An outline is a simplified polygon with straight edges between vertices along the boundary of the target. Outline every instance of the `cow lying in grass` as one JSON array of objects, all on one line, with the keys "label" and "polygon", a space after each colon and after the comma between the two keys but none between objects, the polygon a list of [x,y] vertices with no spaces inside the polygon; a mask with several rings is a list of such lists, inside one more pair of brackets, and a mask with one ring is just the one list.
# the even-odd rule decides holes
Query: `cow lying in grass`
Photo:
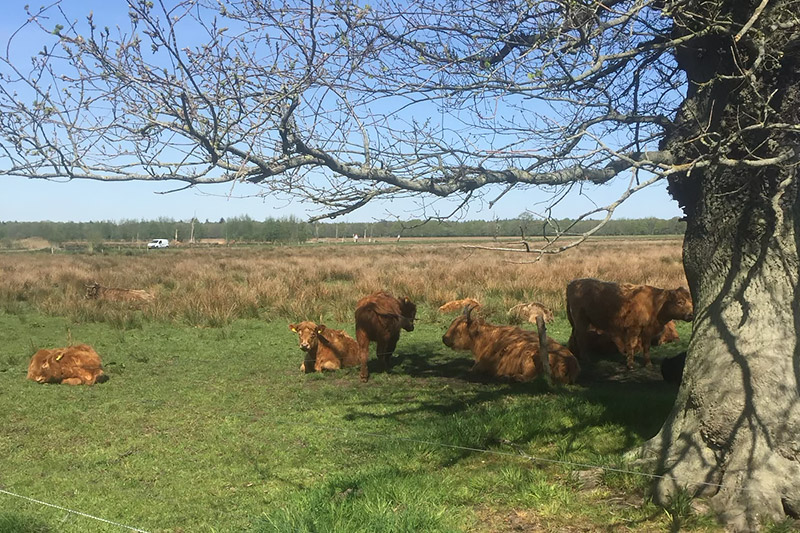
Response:
[{"label": "cow lying in grass", "polygon": [[517,304],[508,311],[508,316],[512,318],[536,324],[536,317],[541,316],[545,323],[551,323],[554,319],[553,311],[542,304],[537,302]]},{"label": "cow lying in grass", "polygon": [[99,283],[96,282],[86,285],[86,299],[103,299],[112,301],[135,302],[149,302],[154,300],[154,296],[146,290],[134,289],[111,288],[102,286]]},{"label": "cow lying in grass", "polygon": [[356,366],[360,363],[358,345],[355,340],[344,331],[331,329],[322,324],[318,325],[310,321],[304,321],[297,324],[290,324],[289,329],[293,332],[298,334],[300,347],[305,353],[305,359],[299,370],[303,372],[321,372],[325,370],[337,370],[344,367]]},{"label": "cow lying in grass", "polygon": [[480,307],[480,303],[476,300],[472,298],[464,298],[464,299],[449,301],[439,307],[438,311],[442,313],[448,313],[458,311],[462,311],[467,305],[476,309]]},{"label": "cow lying in grass", "polygon": [[[530,381],[542,372],[539,353],[539,338],[535,332],[523,330],[513,326],[500,326],[488,324],[481,318],[472,316],[473,309],[468,307],[463,314],[454,320],[442,338],[444,345],[456,350],[471,350],[476,361],[471,371],[497,378],[507,378],[518,381]],[[548,337],[548,354],[552,377],[555,381],[570,384],[575,382],[580,372],[580,366],[577,360],[567,348]]]},{"label": "cow lying in grass", "polygon": [[48,349],[42,349],[36,352],[32,357],[26,378],[41,383],[57,383],[73,385],[101,383],[107,381],[108,377],[104,374],[100,357],[93,348],[85,344],[81,344],[64,348]]},{"label": "cow lying in grass", "polygon": [[682,287],[670,290],[644,285],[620,284],[587,278],[572,280],[567,287],[567,313],[572,329],[569,345],[576,355],[583,356],[591,351],[590,340],[591,330],[600,331],[609,336],[620,352],[626,356],[628,369],[633,369],[634,354],[641,350],[643,354],[645,365],[650,366],[649,349],[653,338],[661,333],[669,321],[676,319],[691,321],[693,317],[693,306],[690,292]]}]

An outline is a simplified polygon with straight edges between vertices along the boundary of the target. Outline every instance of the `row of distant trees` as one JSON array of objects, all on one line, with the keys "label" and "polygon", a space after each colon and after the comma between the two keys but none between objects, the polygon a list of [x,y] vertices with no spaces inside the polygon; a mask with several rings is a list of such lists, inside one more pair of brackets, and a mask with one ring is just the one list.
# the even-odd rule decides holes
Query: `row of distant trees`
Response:
[{"label": "row of distant trees", "polygon": [[[39,237],[56,244],[75,241],[101,242],[114,241],[133,242],[161,238],[177,239],[184,242],[203,239],[217,239],[259,242],[303,242],[318,238],[352,238],[354,234],[362,238],[413,237],[496,237],[553,235],[557,230],[578,233],[590,229],[591,221],[574,223],[568,219],[553,221],[547,226],[540,220],[522,217],[514,219],[434,222],[423,224],[421,220],[401,221],[347,222],[310,223],[293,216],[258,221],[246,216],[213,221],[205,220],[176,221],[172,219],[83,222],[0,222],[0,241],[7,242],[26,238]],[[685,233],[685,223],[677,218],[668,219],[647,218],[612,220],[597,233],[601,235],[676,235]]]}]

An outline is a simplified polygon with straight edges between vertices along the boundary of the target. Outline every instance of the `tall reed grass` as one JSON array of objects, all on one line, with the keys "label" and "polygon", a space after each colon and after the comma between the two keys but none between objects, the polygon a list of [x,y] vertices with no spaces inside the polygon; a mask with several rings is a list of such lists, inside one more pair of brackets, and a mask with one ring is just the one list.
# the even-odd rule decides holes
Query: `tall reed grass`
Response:
[{"label": "tall reed grass", "polygon": [[[223,326],[238,318],[351,321],[355,302],[363,295],[380,289],[409,297],[420,305],[422,317],[446,301],[470,296],[482,302],[488,316],[502,322],[508,309],[519,302],[538,301],[558,312],[563,312],[565,286],[573,278],[588,277],[673,288],[685,284],[680,240],[611,240],[592,241],[561,255],[545,257],[537,262],[519,264],[531,256],[469,249],[455,243],[357,244],[315,244],[253,248],[177,249],[117,254],[11,253],[0,254],[0,306],[12,313],[31,307],[48,314],[88,321],[106,321],[124,329],[134,327],[143,320],[177,321],[198,326]],[[95,281],[109,287],[145,289],[156,295],[155,302],[132,304],[84,299],[86,284]]]}]

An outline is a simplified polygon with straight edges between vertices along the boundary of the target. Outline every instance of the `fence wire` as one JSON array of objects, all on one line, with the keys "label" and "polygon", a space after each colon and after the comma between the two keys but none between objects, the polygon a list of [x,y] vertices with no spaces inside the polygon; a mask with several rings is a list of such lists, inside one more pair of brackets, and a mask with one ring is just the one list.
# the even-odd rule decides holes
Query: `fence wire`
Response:
[{"label": "fence wire", "polygon": [[36,499],[11,492],[6,490],[0,489],[0,493],[3,494],[25,500],[30,502],[64,511],[68,513],[77,515],[128,530],[143,533],[149,533],[148,531],[116,522],[103,518],[86,513]]}]

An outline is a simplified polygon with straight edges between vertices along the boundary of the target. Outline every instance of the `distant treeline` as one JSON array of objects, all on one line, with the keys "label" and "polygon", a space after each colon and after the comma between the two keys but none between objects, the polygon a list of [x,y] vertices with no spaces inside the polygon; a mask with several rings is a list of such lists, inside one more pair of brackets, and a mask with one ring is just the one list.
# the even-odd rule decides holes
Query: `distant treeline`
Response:
[{"label": "distant treeline", "polygon": [[[352,238],[355,234],[362,238],[430,237],[498,237],[523,236],[532,238],[569,229],[570,234],[585,232],[597,221],[582,221],[570,228],[572,221],[567,219],[552,221],[546,225],[541,219],[521,218],[486,221],[452,221],[423,223],[418,220],[405,221],[347,222],[324,222],[310,223],[293,216],[256,221],[246,216],[212,221],[177,221],[165,218],[148,221],[125,220],[117,222],[0,222],[0,242],[7,244],[15,240],[36,237],[58,244],[66,242],[83,241],[96,243],[125,241],[129,242],[146,241],[155,238],[165,238],[187,242],[191,239],[220,239],[230,241],[267,242],[302,242],[317,238]],[[668,219],[647,218],[612,220],[599,231],[597,235],[682,235],[685,231],[685,223],[676,218]]]}]

